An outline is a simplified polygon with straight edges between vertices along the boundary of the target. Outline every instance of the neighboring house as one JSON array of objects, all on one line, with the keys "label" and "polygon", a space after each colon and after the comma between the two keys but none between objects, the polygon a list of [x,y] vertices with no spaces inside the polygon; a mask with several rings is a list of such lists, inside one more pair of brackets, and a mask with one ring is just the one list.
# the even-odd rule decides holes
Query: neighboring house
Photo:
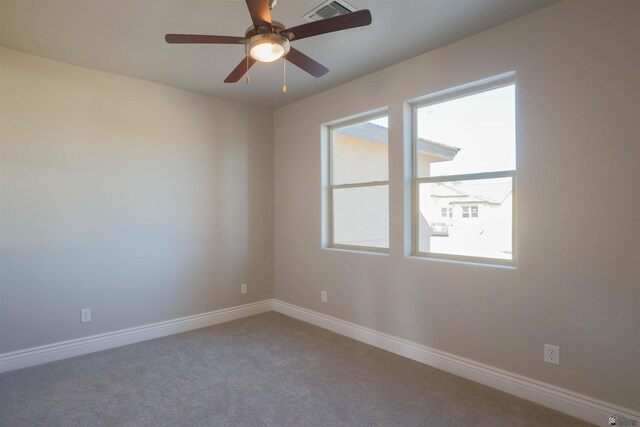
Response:
[{"label": "neighboring house", "polygon": [[[440,183],[421,189],[421,198],[424,202],[424,207],[421,206],[420,244],[423,251],[431,251],[441,253],[463,253],[470,256],[491,256],[497,258],[507,258],[511,252],[512,192],[512,185],[503,183],[480,183],[472,181]],[[436,223],[446,223],[448,230],[448,236],[436,236],[431,230],[430,225]]]},{"label": "neighboring house", "polygon": [[[354,183],[368,181],[388,181],[388,128],[369,122],[355,125],[337,129],[333,133],[332,149],[333,165],[333,180],[335,184]],[[388,187],[369,187],[365,189],[348,189],[336,190],[333,196],[334,212],[334,225],[335,239],[337,243],[365,246],[377,246],[388,247]],[[428,172],[429,164],[436,161],[452,160],[460,149],[422,139],[419,142],[419,167],[422,173]]]},{"label": "neighboring house", "polygon": [[[496,258],[507,258],[511,251],[511,185],[500,183],[480,183],[474,181],[420,185],[419,243],[421,252],[456,253],[460,254],[485,256],[489,253]],[[388,181],[388,129],[383,126],[367,122],[334,130],[332,147],[334,183],[354,183],[366,181]],[[337,189],[333,196],[335,237],[337,243],[365,246],[388,246],[388,187],[381,186],[355,189]],[[418,171],[420,176],[429,176],[431,163],[453,160],[461,149],[421,138],[418,142]],[[445,223],[448,229],[447,233],[434,233],[431,225]]]}]

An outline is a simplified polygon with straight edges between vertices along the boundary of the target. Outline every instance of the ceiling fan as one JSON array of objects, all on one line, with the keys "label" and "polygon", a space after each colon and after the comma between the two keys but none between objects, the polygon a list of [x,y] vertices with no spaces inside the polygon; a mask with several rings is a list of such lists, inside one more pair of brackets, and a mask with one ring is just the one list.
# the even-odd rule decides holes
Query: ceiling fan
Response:
[{"label": "ceiling fan", "polygon": [[263,62],[272,62],[282,57],[315,77],[321,77],[330,70],[291,46],[289,42],[336,31],[364,26],[371,24],[372,20],[370,11],[365,9],[341,15],[288,28],[282,24],[272,20],[270,10],[275,4],[275,0],[246,0],[253,24],[247,30],[244,37],[210,35],[166,34],[164,40],[168,43],[186,44],[190,43],[205,44],[241,44],[245,45],[246,56],[227,77],[223,82],[228,83],[237,82],[249,69],[256,61]]}]

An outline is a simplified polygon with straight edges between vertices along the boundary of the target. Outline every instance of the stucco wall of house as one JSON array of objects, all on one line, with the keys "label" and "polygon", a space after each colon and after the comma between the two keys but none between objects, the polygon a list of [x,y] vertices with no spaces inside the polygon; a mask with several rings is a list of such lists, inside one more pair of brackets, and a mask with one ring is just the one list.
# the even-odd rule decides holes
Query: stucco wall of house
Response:
[{"label": "stucco wall of house", "polygon": [[[388,248],[388,230],[389,226],[388,205],[388,189],[382,187],[352,188],[336,189],[333,193],[334,214],[333,223],[334,242],[340,244]],[[340,133],[335,131],[332,138],[333,180],[334,184],[348,184],[388,180],[388,143],[383,143]]]}]

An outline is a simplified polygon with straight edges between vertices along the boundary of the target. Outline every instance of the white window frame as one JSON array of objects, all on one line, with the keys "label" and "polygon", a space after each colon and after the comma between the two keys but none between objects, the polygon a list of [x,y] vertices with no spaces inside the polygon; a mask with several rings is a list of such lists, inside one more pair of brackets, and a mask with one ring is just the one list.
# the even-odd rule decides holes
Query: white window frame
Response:
[{"label": "white window frame", "polygon": [[[465,85],[424,97],[416,102],[410,103],[411,109],[411,135],[412,183],[412,255],[420,258],[466,262],[481,264],[507,266],[516,267],[516,193],[517,163],[514,170],[475,173],[419,178],[418,157],[417,153],[418,125],[418,110],[423,107],[496,89],[507,86],[516,85],[515,73],[507,73],[507,74],[484,80],[480,82]],[[420,197],[419,192],[420,184],[454,181],[465,181],[483,179],[499,178],[510,177],[512,181],[512,247],[511,260],[497,258],[481,257],[430,252],[420,252],[419,246],[420,231],[419,227],[420,209]],[[517,101],[516,103],[516,150],[517,154]],[[471,210],[469,210],[469,219],[471,219]]]},{"label": "white window frame", "polygon": [[[333,184],[333,131],[338,129],[388,116],[388,111],[384,110],[350,119],[333,123],[326,126],[327,131],[328,163],[327,213],[328,227],[328,248],[364,252],[389,253],[389,247],[385,248],[355,245],[348,245],[335,243],[335,239],[333,199],[334,190],[350,188],[359,188],[379,186],[385,186],[389,189],[389,179],[382,181],[372,181],[356,183],[342,184]],[[387,164],[389,167],[389,150],[387,152]],[[390,235],[390,223],[387,227]],[[386,146],[389,149],[389,139]],[[390,209],[389,202],[386,209]]]}]

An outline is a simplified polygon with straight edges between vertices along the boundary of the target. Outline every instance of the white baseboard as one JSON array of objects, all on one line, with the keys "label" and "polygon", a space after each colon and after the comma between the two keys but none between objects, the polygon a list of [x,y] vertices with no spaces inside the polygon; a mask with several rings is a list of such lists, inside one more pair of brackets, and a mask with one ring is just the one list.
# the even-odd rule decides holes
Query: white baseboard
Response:
[{"label": "white baseboard", "polygon": [[263,301],[214,311],[156,323],[111,332],[12,352],[0,354],[0,373],[90,353],[170,335],[234,320],[266,312],[272,311],[273,300],[269,299]]},{"label": "white baseboard", "polygon": [[529,378],[468,359],[444,352],[333,317],[297,306],[278,300],[273,300],[273,309],[277,312],[405,357],[508,393],[559,411],[597,425],[609,425],[609,416],[621,415],[640,424],[640,414],[636,411]]}]

